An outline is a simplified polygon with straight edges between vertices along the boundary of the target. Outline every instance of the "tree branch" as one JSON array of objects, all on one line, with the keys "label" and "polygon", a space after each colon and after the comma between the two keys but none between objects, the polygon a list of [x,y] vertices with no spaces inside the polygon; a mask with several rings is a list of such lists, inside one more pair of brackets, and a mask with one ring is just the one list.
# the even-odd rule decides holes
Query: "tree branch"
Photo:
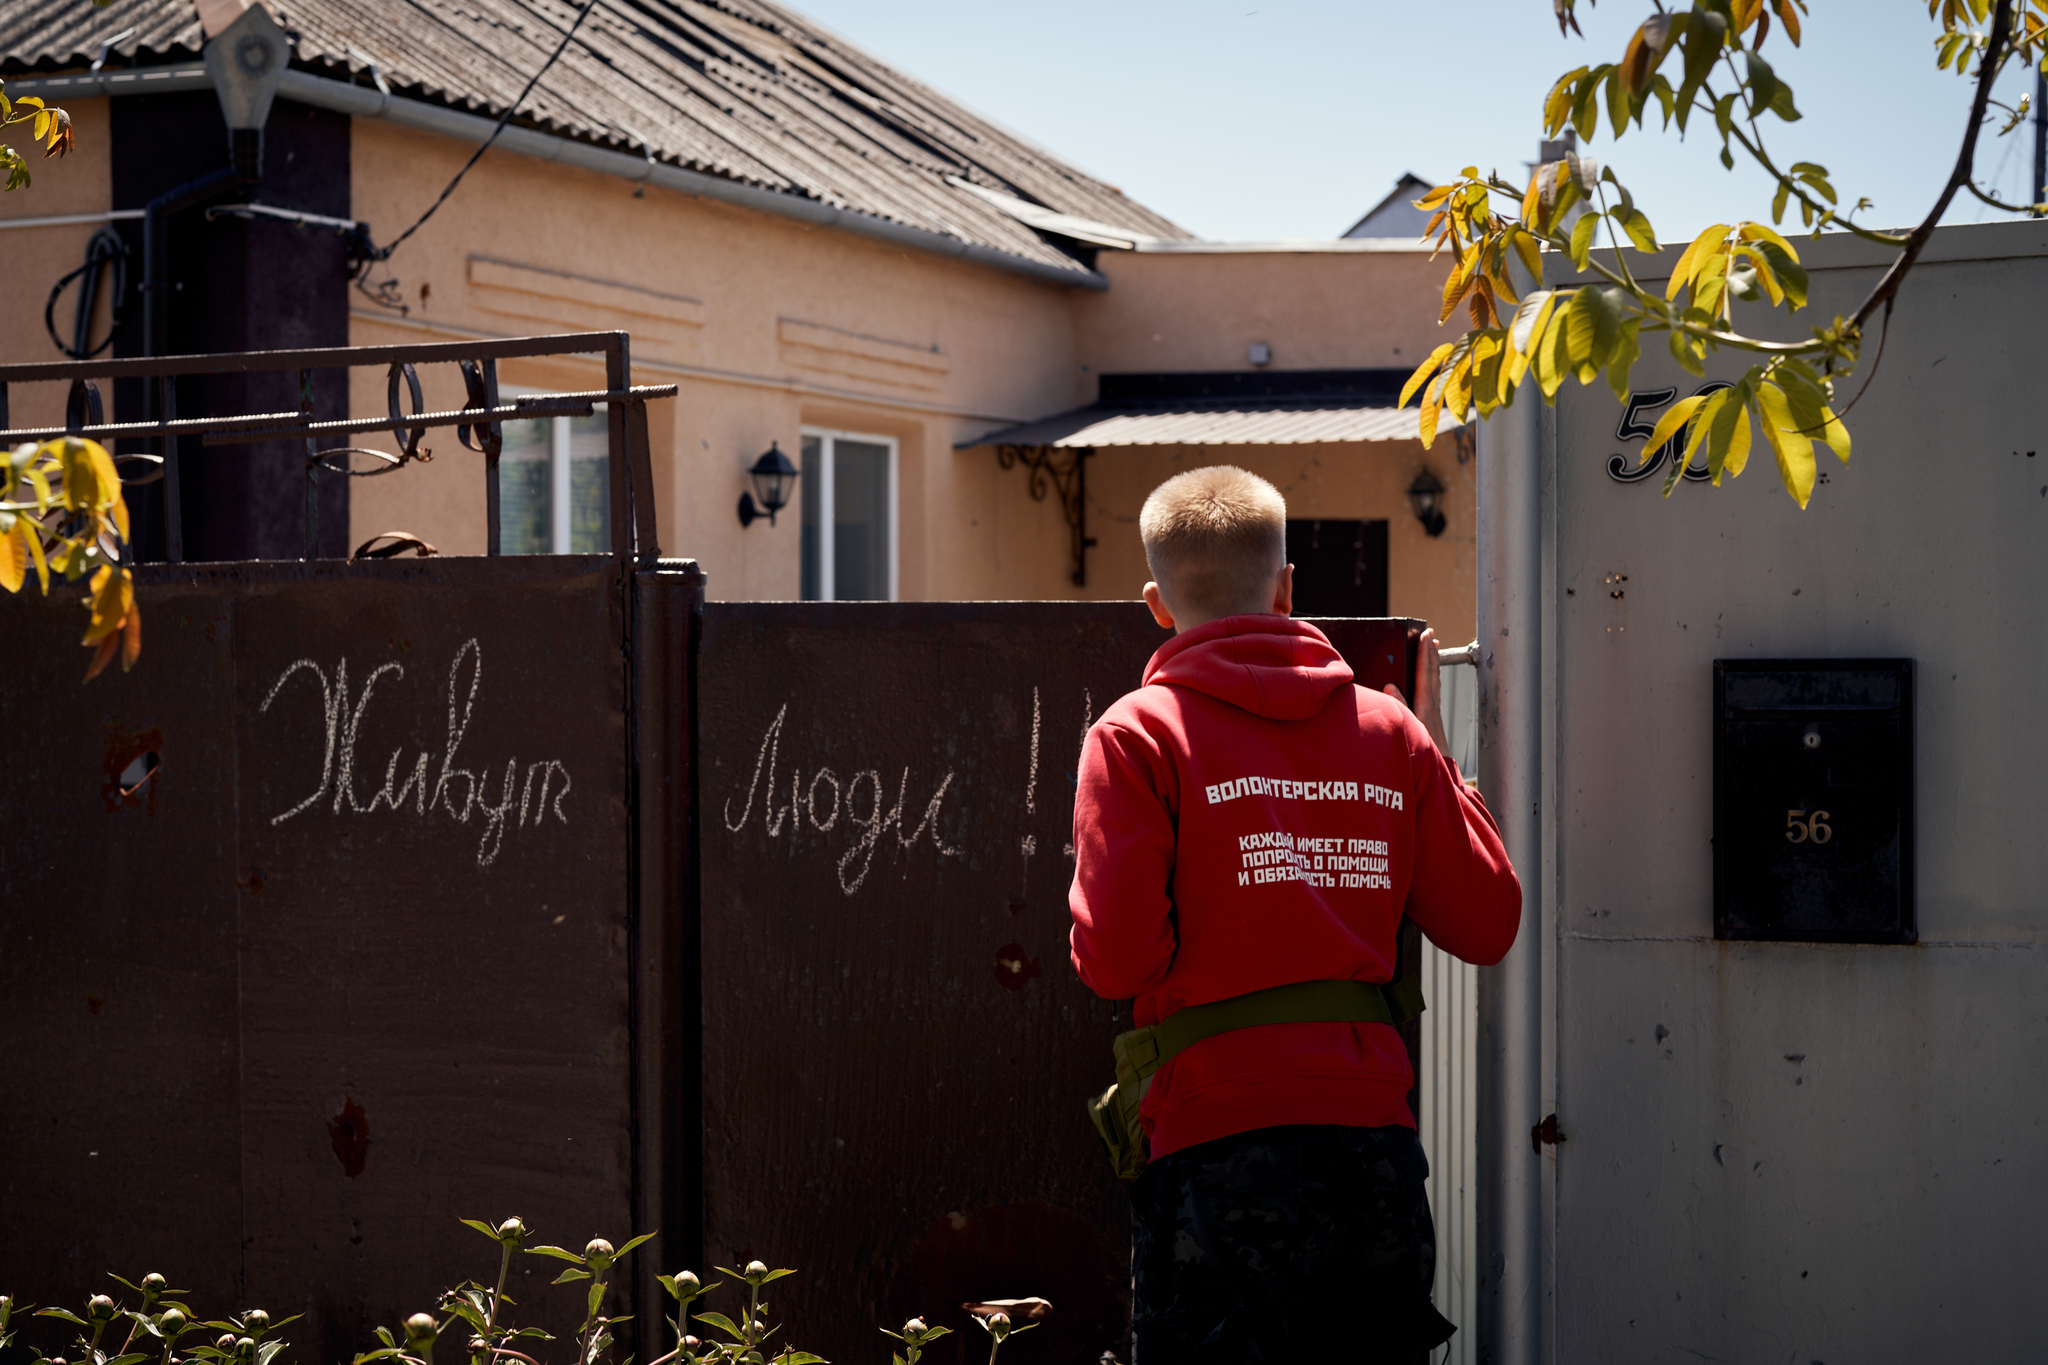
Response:
[{"label": "tree branch", "polygon": [[1858,329],[1877,308],[1893,299],[1957,192],[1971,182],[1974,152],[1994,82],[2002,66],[2011,26],[2014,0],[1998,0],[1978,77],[1978,83],[1961,149],[1944,189],[1922,223],[1908,237],[1902,251],[1850,321]]}]

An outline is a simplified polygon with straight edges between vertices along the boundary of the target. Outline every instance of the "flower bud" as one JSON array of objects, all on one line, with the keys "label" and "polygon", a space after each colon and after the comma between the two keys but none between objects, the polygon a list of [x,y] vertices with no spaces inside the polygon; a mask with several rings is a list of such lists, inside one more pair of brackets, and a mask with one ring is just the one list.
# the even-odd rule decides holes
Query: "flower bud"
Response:
[{"label": "flower bud", "polygon": [[677,1274],[674,1278],[678,1288],[690,1292],[698,1291],[701,1287],[701,1282],[695,1273],[687,1269]]},{"label": "flower bud", "polygon": [[591,1240],[587,1245],[584,1255],[589,1260],[603,1260],[607,1261],[614,1256],[614,1248],[612,1244],[602,1238]]},{"label": "flower bud", "polygon": [[259,1332],[267,1330],[270,1325],[270,1318],[266,1311],[258,1309],[246,1310],[243,1316],[243,1324],[246,1330]]},{"label": "flower bud", "polygon": [[1011,1326],[1011,1320],[1007,1313],[999,1311],[991,1315],[987,1320],[989,1329],[998,1342],[1002,1341],[1010,1334]]},{"label": "flower bud", "polygon": [[245,1336],[236,1340],[234,1347],[234,1352],[237,1358],[245,1360],[253,1357],[256,1351],[256,1343],[252,1338]]},{"label": "flower bud", "polygon": [[167,1286],[167,1281],[163,1275],[152,1272],[144,1277],[141,1283],[141,1287],[144,1292],[154,1294],[163,1292]]},{"label": "flower bud", "polygon": [[768,1268],[764,1263],[758,1260],[749,1262],[745,1268],[744,1277],[749,1284],[756,1284],[768,1274]]},{"label": "flower bud", "polygon": [[174,1307],[166,1310],[158,1319],[157,1325],[165,1332],[177,1332],[186,1326],[187,1320],[183,1312]]},{"label": "flower bud", "polygon": [[438,1326],[433,1318],[425,1313],[416,1313],[406,1319],[404,1326],[409,1340],[416,1340],[432,1338],[438,1330]]},{"label": "flower bud", "polygon": [[682,1345],[687,1349],[695,1349],[703,1344],[701,1340],[694,1336],[686,1335],[682,1341]]},{"label": "flower bud", "polygon": [[92,1296],[88,1303],[87,1317],[94,1321],[102,1321],[112,1318],[115,1312],[115,1305],[109,1296],[102,1294]]},{"label": "flower bud", "polygon": [[236,1338],[231,1332],[218,1337],[215,1343],[215,1348],[225,1354],[233,1354]]},{"label": "flower bud", "polygon": [[516,1246],[520,1245],[528,1234],[528,1230],[522,1219],[516,1216],[507,1219],[498,1227],[498,1236],[504,1241]]},{"label": "flower bud", "polygon": [[67,1365],[65,1358],[59,1356],[48,1358],[47,1365]]},{"label": "flower bud", "polygon": [[906,1322],[903,1329],[904,1336],[910,1335],[921,1334],[928,1330],[926,1322],[922,1318],[913,1317]]}]

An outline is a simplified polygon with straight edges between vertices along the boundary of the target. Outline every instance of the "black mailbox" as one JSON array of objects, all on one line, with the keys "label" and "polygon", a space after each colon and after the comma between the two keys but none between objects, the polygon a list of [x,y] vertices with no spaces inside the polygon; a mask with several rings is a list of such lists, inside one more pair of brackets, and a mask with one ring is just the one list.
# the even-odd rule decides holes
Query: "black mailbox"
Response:
[{"label": "black mailbox", "polygon": [[1716,660],[1714,698],[1714,914],[1716,938],[1833,942],[1912,943],[1917,939],[1914,903],[1912,661],[1904,659],[1814,660]]}]

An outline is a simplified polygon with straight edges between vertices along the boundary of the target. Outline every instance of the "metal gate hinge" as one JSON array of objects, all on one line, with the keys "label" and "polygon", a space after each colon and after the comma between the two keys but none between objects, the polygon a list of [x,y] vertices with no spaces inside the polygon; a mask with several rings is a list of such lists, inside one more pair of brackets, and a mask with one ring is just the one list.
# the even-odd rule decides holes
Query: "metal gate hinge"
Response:
[{"label": "metal gate hinge", "polygon": [[1554,1113],[1543,1118],[1541,1122],[1532,1126],[1531,1133],[1532,1150],[1540,1155],[1544,1144],[1554,1145],[1566,1141],[1566,1135],[1559,1129],[1558,1116]]}]

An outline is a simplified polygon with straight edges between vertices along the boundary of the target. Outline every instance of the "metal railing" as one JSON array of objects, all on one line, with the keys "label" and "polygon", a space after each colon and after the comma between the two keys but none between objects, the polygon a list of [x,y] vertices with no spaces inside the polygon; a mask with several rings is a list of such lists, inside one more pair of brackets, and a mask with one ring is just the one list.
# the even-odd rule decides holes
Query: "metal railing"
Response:
[{"label": "metal railing", "polygon": [[[9,428],[8,386],[32,382],[69,382],[64,425],[0,430],[0,447],[72,434],[104,441],[155,439],[156,452],[118,451],[114,457],[126,484],[163,483],[165,559],[184,562],[178,442],[196,436],[205,447],[303,439],[305,559],[314,558],[320,527],[318,486],[321,476],[370,477],[392,473],[422,458],[418,442],[428,429],[456,427],[459,443],[482,456],[488,525],[487,555],[500,555],[500,461],[503,421],[548,416],[590,416],[599,403],[607,407],[610,530],[613,554],[644,563],[659,557],[646,402],[676,395],[676,385],[631,385],[628,333],[595,332],[489,340],[0,365],[0,428]],[[177,381],[182,377],[238,373],[295,373],[301,400],[297,410],[179,417]],[[503,359],[602,354],[606,373],[604,389],[500,398],[496,364]],[[315,421],[311,381],[315,371],[386,366],[388,410],[383,416]],[[460,368],[467,400],[461,409],[425,412],[418,366],[450,363]],[[100,381],[144,380],[145,420],[107,422]],[[396,454],[347,445],[322,446],[326,438],[387,430],[397,443]],[[351,456],[382,461],[381,467],[355,469]]]}]

